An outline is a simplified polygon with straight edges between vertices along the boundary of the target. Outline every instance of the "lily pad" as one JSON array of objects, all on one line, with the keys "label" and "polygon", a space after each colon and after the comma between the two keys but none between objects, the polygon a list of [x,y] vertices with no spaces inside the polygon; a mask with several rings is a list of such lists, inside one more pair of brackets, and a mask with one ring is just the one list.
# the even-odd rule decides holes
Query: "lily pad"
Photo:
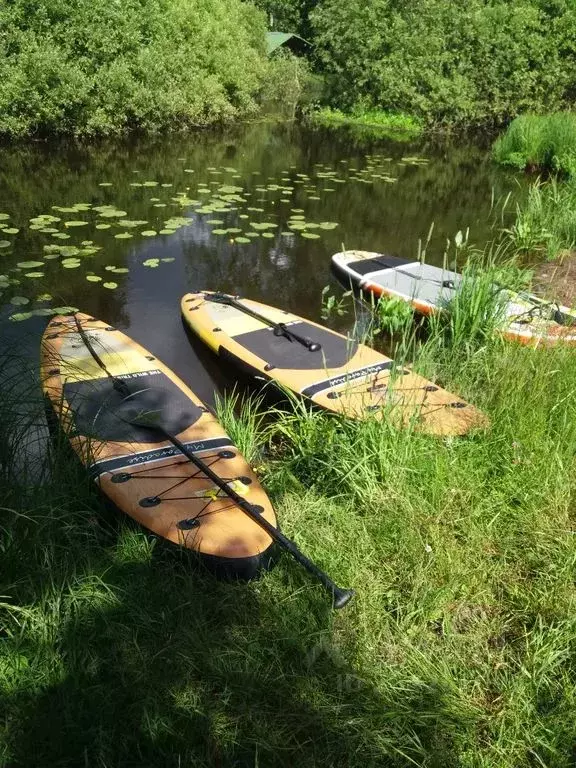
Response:
[{"label": "lily pad", "polygon": [[108,182],[102,182],[98,184],[100,185],[98,186],[103,187],[111,187],[112,185],[112,183]]},{"label": "lily pad", "polygon": [[0,213],[0,221],[5,221],[10,219],[10,215],[5,213]]},{"label": "lily pad", "polygon": [[321,237],[318,234],[304,231],[305,232],[301,232],[301,236],[304,238],[309,239],[318,239]]},{"label": "lily pad", "polygon": [[28,304],[30,300],[28,298],[21,296],[15,296],[10,299],[10,303],[13,305],[18,306],[22,306]]},{"label": "lily pad", "polygon": [[105,282],[104,284],[103,282],[103,287],[112,290],[118,287],[118,284],[114,282]]},{"label": "lily pad", "polygon": [[325,230],[331,230],[335,229],[338,225],[338,223],[334,222],[322,222],[319,224],[319,228]]},{"label": "lily pad", "polygon": [[110,229],[112,225],[104,223],[100,223],[95,225],[95,229],[99,230],[103,230]]},{"label": "lily pad", "polygon": [[86,275],[86,280],[90,282],[98,282],[102,281],[102,278],[100,276],[94,275]]},{"label": "lily pad", "polygon": [[28,272],[30,273],[25,273],[24,277],[31,278],[40,278],[44,277],[44,273],[42,272]]},{"label": "lily pad", "polygon": [[43,262],[37,261],[24,261],[22,262],[18,262],[16,266],[22,269],[26,269],[43,266]]},{"label": "lily pad", "polygon": [[173,229],[163,229],[159,231],[159,234],[164,235],[168,235],[175,234],[173,233],[177,230]]},{"label": "lily pad", "polygon": [[127,216],[127,212],[112,208],[110,209],[100,210],[100,216],[106,218],[123,218]]},{"label": "lily pad", "polygon": [[170,263],[175,261],[175,257],[165,257],[160,260],[164,263]]},{"label": "lily pad", "polygon": [[223,229],[219,228],[221,229],[214,229],[212,230],[212,234],[217,235],[225,235],[229,232],[228,231],[227,229]]},{"label": "lily pad", "polygon": [[224,223],[224,221],[219,219],[210,219],[205,222],[211,225],[220,225]]},{"label": "lily pad", "polygon": [[235,242],[243,244],[249,243],[251,242],[250,238],[244,236],[240,236],[235,239]]},{"label": "lily pad", "polygon": [[159,258],[152,258],[148,259],[143,262],[143,266],[154,268],[158,267],[160,262]]},{"label": "lily pad", "polygon": [[11,241],[5,240],[0,240],[0,248],[6,248],[12,245]]},{"label": "lily pad", "polygon": [[42,302],[51,301],[53,297],[49,294],[48,293],[44,293],[37,296],[35,299],[36,302]]},{"label": "lily pad", "polygon": [[80,227],[85,226],[89,223],[87,221],[75,220],[71,220],[73,221],[68,221],[64,222],[64,226],[68,228],[69,227]]},{"label": "lily pad", "polygon": [[271,239],[275,238],[275,234],[270,232],[263,232],[261,236],[264,238]]},{"label": "lily pad", "polygon": [[8,228],[3,228],[4,233],[7,234],[17,234],[20,230],[17,228],[10,227]]},{"label": "lily pad", "polygon": [[134,236],[131,233],[127,232],[123,232],[115,235],[115,239],[130,239]]},{"label": "lily pad", "polygon": [[144,230],[140,232],[141,235],[147,237],[152,237],[157,235],[157,232],[154,230]]}]

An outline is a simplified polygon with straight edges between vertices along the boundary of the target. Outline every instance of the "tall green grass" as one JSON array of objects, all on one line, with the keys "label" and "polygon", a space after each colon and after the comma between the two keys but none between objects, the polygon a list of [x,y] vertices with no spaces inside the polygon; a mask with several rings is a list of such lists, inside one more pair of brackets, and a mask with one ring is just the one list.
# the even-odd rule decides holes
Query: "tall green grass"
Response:
[{"label": "tall green grass", "polygon": [[[224,398],[218,412],[249,457],[260,457],[260,473],[276,507],[283,530],[342,583],[356,587],[358,598],[339,614],[331,613],[322,590],[286,560],[257,584],[222,584],[198,569],[183,551],[167,546],[104,505],[56,443],[35,453],[50,471],[38,479],[17,473],[0,474],[5,503],[0,514],[0,696],[3,718],[0,733],[0,764],[11,766],[224,766],[353,766],[506,768],[567,767],[572,763],[576,683],[576,544],[573,533],[576,437],[575,351],[569,349],[531,350],[481,337],[467,346],[443,333],[414,348],[413,366],[486,410],[492,422],[490,431],[461,439],[438,439],[371,420],[358,424],[312,410],[299,400],[289,409],[267,411],[254,399]],[[34,371],[27,386],[13,385],[8,414],[22,401],[39,404]]]},{"label": "tall green grass", "polygon": [[572,179],[563,182],[555,179],[544,182],[539,180],[530,185],[526,200],[517,204],[515,221],[505,232],[512,246],[518,251],[534,256],[544,253],[550,259],[555,258],[561,251],[573,249],[576,243],[576,180]]},{"label": "tall green grass", "polygon": [[569,112],[561,112],[547,115],[523,115],[513,120],[503,135],[496,140],[493,150],[494,157],[499,163],[521,169],[550,171],[570,175],[576,174],[576,114]]}]

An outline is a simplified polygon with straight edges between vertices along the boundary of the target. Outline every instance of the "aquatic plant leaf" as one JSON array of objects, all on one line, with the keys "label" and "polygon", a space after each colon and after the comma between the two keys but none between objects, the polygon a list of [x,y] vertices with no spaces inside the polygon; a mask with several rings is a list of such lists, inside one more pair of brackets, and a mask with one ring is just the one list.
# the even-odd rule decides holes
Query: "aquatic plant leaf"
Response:
[{"label": "aquatic plant leaf", "polygon": [[0,248],[6,248],[12,245],[11,241],[5,240],[0,240]]},{"label": "aquatic plant leaf", "polygon": [[110,229],[112,225],[104,223],[100,223],[95,225],[95,229],[99,230],[103,230]]},{"label": "aquatic plant leaf", "polygon": [[205,222],[212,225],[220,225],[224,223],[224,221],[219,219],[210,219]]},{"label": "aquatic plant leaf", "polygon": [[154,230],[144,230],[140,232],[141,235],[147,237],[152,237],[157,235],[157,232]]},{"label": "aquatic plant leaf", "polygon": [[309,239],[319,239],[320,235],[316,233],[314,233],[303,231],[305,232],[301,232],[301,236],[304,238]]},{"label": "aquatic plant leaf", "polygon": [[123,232],[115,235],[115,239],[130,239],[134,236],[131,233],[127,232]]},{"label": "aquatic plant leaf", "polygon": [[270,232],[264,232],[260,235],[264,238],[271,239],[275,238],[275,234]]},{"label": "aquatic plant leaf", "polygon": [[171,228],[166,228],[159,231],[159,234],[164,235],[170,235],[174,234],[176,230]]},{"label": "aquatic plant leaf", "polygon": [[101,187],[111,187],[112,185],[112,183],[108,182],[100,182],[99,185]]},{"label": "aquatic plant leaf", "polygon": [[159,258],[149,258],[143,262],[143,266],[149,267],[151,268],[155,268],[159,266]]},{"label": "aquatic plant leaf", "polygon": [[24,276],[28,278],[40,278],[44,277],[44,273],[42,272],[29,272],[24,274]]},{"label": "aquatic plant leaf", "polygon": [[35,299],[36,302],[42,302],[51,301],[53,297],[49,294],[48,293],[44,293],[37,296]]},{"label": "aquatic plant leaf", "polygon": [[228,230],[226,229],[218,229],[218,228],[212,230],[212,234],[217,235],[224,235],[228,233]]},{"label": "aquatic plant leaf", "polygon": [[175,261],[175,257],[163,257],[165,258],[161,258],[161,261],[165,263],[170,263]]},{"label": "aquatic plant leaf", "polygon": [[0,213],[0,221],[5,221],[10,219],[10,215],[5,213]]},{"label": "aquatic plant leaf", "polygon": [[122,218],[126,217],[128,212],[115,209],[106,209],[100,211],[100,216],[106,218]]},{"label": "aquatic plant leaf", "polygon": [[20,231],[18,228],[10,227],[6,228],[6,226],[3,230],[5,234],[16,234]]},{"label": "aquatic plant leaf", "polygon": [[62,239],[62,240],[66,239],[70,239],[71,236],[69,234],[62,232],[57,232],[51,235],[55,238],[58,239]]},{"label": "aquatic plant leaf", "polygon": [[118,284],[114,282],[105,282],[104,284],[103,282],[103,287],[112,290],[118,287]]},{"label": "aquatic plant leaf", "polygon": [[318,227],[324,230],[331,230],[335,229],[338,225],[338,223],[334,222],[321,222]]},{"label": "aquatic plant leaf", "polygon": [[100,276],[94,275],[86,275],[86,280],[90,282],[98,282],[102,281],[102,278]]},{"label": "aquatic plant leaf", "polygon": [[251,241],[250,238],[246,237],[238,236],[240,237],[235,238],[235,242],[243,244],[252,242]]},{"label": "aquatic plant leaf", "polygon": [[10,299],[9,303],[10,303],[15,306],[19,306],[28,304],[30,300],[28,298],[21,296],[14,296]]},{"label": "aquatic plant leaf", "polygon": [[[43,233],[48,234],[53,234],[58,232],[59,231],[55,228],[51,227],[41,227],[37,228]],[[29,228],[32,229],[32,227]]]},{"label": "aquatic plant leaf", "polygon": [[37,261],[23,261],[17,263],[17,267],[22,269],[26,269],[31,268],[43,266],[43,262]]}]

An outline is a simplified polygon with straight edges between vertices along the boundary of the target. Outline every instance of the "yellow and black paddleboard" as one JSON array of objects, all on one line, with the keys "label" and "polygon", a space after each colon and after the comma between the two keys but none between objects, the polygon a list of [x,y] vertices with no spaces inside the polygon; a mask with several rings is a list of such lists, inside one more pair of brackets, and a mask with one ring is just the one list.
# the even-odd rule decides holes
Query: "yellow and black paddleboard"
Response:
[{"label": "yellow and black paddleboard", "polygon": [[183,317],[195,334],[224,359],[260,381],[274,381],[282,387],[308,398],[317,405],[352,418],[365,418],[370,415],[389,420],[398,425],[412,424],[420,431],[437,435],[463,435],[473,428],[488,426],[487,417],[472,405],[405,368],[396,367],[390,358],[341,334],[290,313],[247,299],[207,291],[184,295],[181,304]]},{"label": "yellow and black paddleboard", "polygon": [[[248,517],[230,497],[188,459],[157,429],[128,422],[141,412],[161,414],[163,428],[182,443],[230,488],[255,506],[265,519],[275,527],[276,517],[270,502],[255,475],[216,419],[186,385],[158,359],[118,330],[85,314],[54,317],[43,335],[41,361],[43,388],[72,447],[105,495],[122,511],[159,536],[198,553],[205,565],[217,575],[228,578],[252,578],[273,565],[272,539],[261,527]],[[125,383],[130,395],[118,391],[118,381]]]}]

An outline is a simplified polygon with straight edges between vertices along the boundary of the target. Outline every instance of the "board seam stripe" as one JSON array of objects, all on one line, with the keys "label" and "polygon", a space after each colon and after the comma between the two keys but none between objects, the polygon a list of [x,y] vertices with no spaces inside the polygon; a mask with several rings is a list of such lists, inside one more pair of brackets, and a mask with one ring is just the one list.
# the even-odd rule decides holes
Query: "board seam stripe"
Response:
[{"label": "board seam stripe", "polygon": [[[158,448],[134,454],[128,454],[110,459],[106,459],[93,463],[88,470],[91,478],[95,479],[105,473],[158,461],[182,455],[180,451],[173,446],[166,446],[162,448]],[[185,447],[194,452],[202,452],[234,445],[228,435],[215,438],[186,442]]]},{"label": "board seam stripe", "polygon": [[300,394],[309,397],[328,389],[346,384],[351,382],[355,382],[359,379],[367,377],[385,370],[390,370],[393,365],[393,360],[375,364],[350,371],[347,371],[337,376],[322,380],[306,387],[300,391]]}]

